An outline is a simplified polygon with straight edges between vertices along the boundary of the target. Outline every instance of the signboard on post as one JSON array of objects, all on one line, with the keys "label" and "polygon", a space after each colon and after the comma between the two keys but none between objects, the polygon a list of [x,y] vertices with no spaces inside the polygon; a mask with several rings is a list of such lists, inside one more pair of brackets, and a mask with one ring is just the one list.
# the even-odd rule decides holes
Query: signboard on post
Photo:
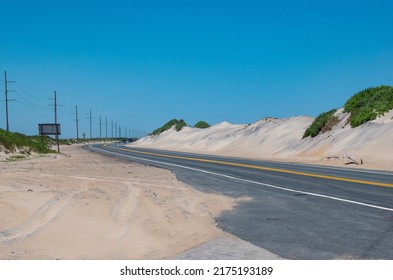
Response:
[{"label": "signboard on post", "polygon": [[39,133],[42,137],[42,142],[45,135],[55,135],[57,144],[58,153],[60,153],[59,141],[59,137],[58,137],[61,133],[60,126],[61,125],[56,123],[54,124],[38,124],[39,132]]},{"label": "signboard on post", "polygon": [[60,124],[38,124],[39,128],[39,134],[42,135],[61,135]]}]

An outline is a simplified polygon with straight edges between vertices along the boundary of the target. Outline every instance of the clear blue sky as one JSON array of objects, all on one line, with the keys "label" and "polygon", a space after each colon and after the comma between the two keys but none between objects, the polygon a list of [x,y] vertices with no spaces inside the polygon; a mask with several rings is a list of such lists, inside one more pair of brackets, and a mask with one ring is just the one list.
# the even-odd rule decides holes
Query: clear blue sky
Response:
[{"label": "clear blue sky", "polygon": [[[124,128],[138,128],[151,131],[172,118],[181,118],[191,125],[202,119],[212,124],[223,121],[235,123],[251,123],[266,116],[285,117],[296,115],[316,116],[321,112],[342,106],[350,96],[362,89],[383,84],[393,85],[393,1],[310,1],[212,1],[197,0],[157,1],[142,0],[138,1],[26,1],[0,1],[0,70],[7,70],[9,80],[15,80],[18,84],[9,84],[9,89],[18,91],[9,96],[19,101],[9,102],[10,130],[37,135],[37,123],[53,122],[53,107],[49,107],[55,89],[58,94],[58,101],[61,105],[59,117],[65,137],[75,137],[74,110],[78,104],[81,132],[89,132],[87,115],[90,107],[93,111],[94,121],[93,136],[97,136],[99,114],[117,122]],[[5,128],[5,105],[0,102],[0,127]],[[2,90],[0,100],[5,98]]]}]

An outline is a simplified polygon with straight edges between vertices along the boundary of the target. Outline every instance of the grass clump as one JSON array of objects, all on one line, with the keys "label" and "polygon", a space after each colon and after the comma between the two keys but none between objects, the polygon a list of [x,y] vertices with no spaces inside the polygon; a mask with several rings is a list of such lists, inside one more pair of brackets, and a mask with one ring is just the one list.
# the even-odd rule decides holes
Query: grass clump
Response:
[{"label": "grass clump", "polygon": [[334,109],[327,112],[325,112],[319,115],[305,132],[303,136],[303,138],[305,138],[309,136],[313,137],[317,136],[320,132],[324,132],[332,129],[333,125],[332,124],[336,122],[337,124],[338,119],[333,116],[336,111],[336,109]]},{"label": "grass clump", "polygon": [[344,112],[350,112],[351,114],[350,121],[351,127],[355,127],[359,126],[368,121],[373,120],[380,116],[382,116],[388,111],[393,109],[393,86],[385,86],[383,85],[378,87],[368,88],[352,96],[346,103],[344,107]]},{"label": "grass clump", "polygon": [[7,158],[7,161],[11,162],[23,160],[27,158],[27,156],[25,155],[13,155],[15,156],[11,156]]},{"label": "grass clump", "polygon": [[52,153],[56,152],[49,148],[54,144],[54,140],[49,137],[45,137],[43,138],[39,136],[27,136],[23,134],[19,133],[15,133],[6,131],[7,130],[0,129],[0,145],[4,147],[5,152],[14,152],[20,150],[28,153],[35,152],[41,154]]},{"label": "grass clump", "polygon": [[200,128],[202,129],[210,127],[210,126],[207,122],[203,121],[201,121],[197,122],[194,126],[196,128]]},{"label": "grass clump", "polygon": [[186,122],[184,120],[180,119],[181,120],[173,119],[172,119],[162,126],[163,127],[158,128],[151,133],[151,135],[158,135],[163,132],[173,127],[174,126],[176,131],[180,131],[184,126],[187,126]]}]

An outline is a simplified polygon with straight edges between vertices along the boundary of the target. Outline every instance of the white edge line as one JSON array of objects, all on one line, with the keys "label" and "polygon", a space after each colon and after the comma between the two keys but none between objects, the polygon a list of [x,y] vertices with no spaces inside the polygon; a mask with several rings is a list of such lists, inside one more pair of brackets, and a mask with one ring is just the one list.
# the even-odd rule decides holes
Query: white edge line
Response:
[{"label": "white edge line", "polygon": [[95,150],[93,149],[106,153],[119,155],[123,157],[126,157],[155,163],[172,166],[190,170],[208,174],[214,175],[231,179],[244,182],[265,186],[271,188],[297,193],[318,197],[349,203],[367,207],[393,212],[393,209],[391,208],[384,207],[356,201],[340,198],[314,193],[296,190],[292,189],[259,182],[251,180],[239,178],[228,175],[223,174],[204,170],[185,166],[153,160],[142,158],[115,152],[105,150],[90,146],[89,148]]}]

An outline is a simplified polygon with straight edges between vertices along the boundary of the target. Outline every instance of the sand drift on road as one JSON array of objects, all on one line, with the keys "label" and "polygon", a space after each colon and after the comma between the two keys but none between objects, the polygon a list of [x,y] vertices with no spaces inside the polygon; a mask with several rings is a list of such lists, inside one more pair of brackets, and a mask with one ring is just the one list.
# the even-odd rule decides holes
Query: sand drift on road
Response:
[{"label": "sand drift on road", "polygon": [[0,181],[0,259],[158,259],[171,257],[226,234],[214,226],[214,217],[224,211],[233,209],[237,203],[235,199],[218,195],[199,192],[176,180],[176,176],[169,171],[107,157],[89,152],[80,147],[74,146],[62,148],[66,155],[54,156],[16,162],[1,162]]}]

